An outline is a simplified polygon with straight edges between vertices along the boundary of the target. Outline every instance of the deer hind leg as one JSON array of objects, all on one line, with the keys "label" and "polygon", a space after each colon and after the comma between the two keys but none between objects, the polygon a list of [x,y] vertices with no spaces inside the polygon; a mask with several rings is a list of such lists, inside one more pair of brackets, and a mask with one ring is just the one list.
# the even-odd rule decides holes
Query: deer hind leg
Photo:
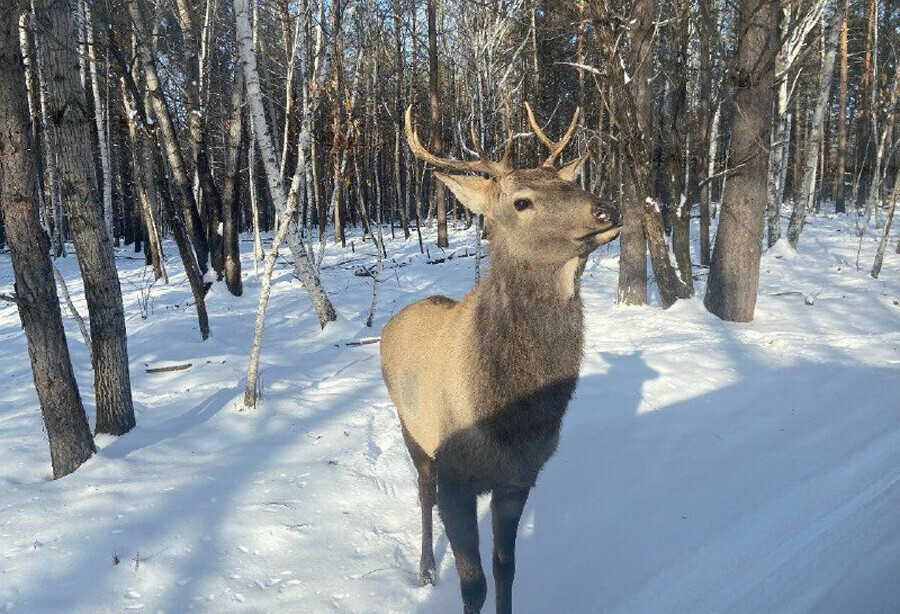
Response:
[{"label": "deer hind leg", "polygon": [[420,584],[424,586],[429,584],[434,585],[436,580],[435,565],[433,550],[433,510],[436,500],[436,475],[434,462],[411,437],[404,426],[402,429],[406,445],[418,475],[419,499],[421,510],[422,532],[422,540],[419,577]]},{"label": "deer hind leg", "polygon": [[463,481],[447,477],[439,473],[437,498],[440,513],[453,552],[460,581],[464,610],[464,614],[479,614],[485,601],[487,589],[485,577],[480,560],[477,517],[476,494],[472,486]]},{"label": "deer hind leg", "polygon": [[496,614],[512,614],[512,589],[515,570],[515,546],[518,525],[529,493],[529,488],[513,490],[494,490],[492,494],[491,507],[494,544],[493,555],[493,573],[496,591]]}]

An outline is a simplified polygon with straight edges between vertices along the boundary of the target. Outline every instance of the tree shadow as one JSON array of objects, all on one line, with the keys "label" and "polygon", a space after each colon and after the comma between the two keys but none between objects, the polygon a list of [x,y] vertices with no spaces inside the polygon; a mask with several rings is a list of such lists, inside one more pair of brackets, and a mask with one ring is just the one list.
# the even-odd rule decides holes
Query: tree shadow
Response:
[{"label": "tree shadow", "polygon": [[[96,523],[104,529],[90,529],[93,542],[66,565],[43,569],[43,578],[20,582],[26,587],[15,600],[34,612],[60,612],[79,611],[98,606],[92,600],[114,586],[123,590],[130,584],[140,582],[138,570],[166,580],[156,596],[146,595],[161,612],[254,610],[253,606],[244,606],[225,597],[205,605],[207,581],[227,577],[225,553],[235,548],[235,515],[259,517],[259,512],[266,511],[266,501],[247,496],[247,489],[266,471],[311,431],[355,409],[336,396],[301,414],[266,407],[266,399],[258,410],[239,415],[222,415],[239,392],[236,387],[218,391],[192,409],[157,426],[145,428],[116,440],[101,451],[94,467],[94,480],[85,469],[72,476],[90,483],[105,482],[110,474],[125,474],[125,481],[106,483],[103,495],[112,497],[106,513],[97,515]],[[187,448],[186,462],[191,462],[193,451],[203,452],[215,447],[210,456],[197,458],[177,479],[176,492],[154,493],[127,477],[130,463],[159,466],[161,471],[172,469],[169,453]],[[206,438],[193,440],[189,431],[218,415],[219,421],[205,429]],[[72,491],[72,482],[51,484],[63,499]],[[158,552],[139,551],[140,544],[162,547]],[[89,576],[92,586],[90,591],[79,590],[79,585]],[[285,524],[283,540],[298,536]],[[131,492],[151,495],[140,501],[132,500]],[[269,367],[269,373],[290,378],[278,368]],[[122,559],[116,567],[109,561],[115,553]],[[359,394],[375,394],[365,385]],[[290,522],[304,522],[304,518],[291,517]],[[217,464],[210,464],[205,458],[216,458]]]},{"label": "tree shadow", "polygon": [[[867,612],[900,611],[900,593],[891,577],[900,566],[900,424],[896,400],[900,395],[898,370],[843,362],[798,362],[776,369],[743,356],[733,347],[728,351],[739,379],[729,386],[675,403],[653,406],[641,391],[660,374],[648,365],[642,353],[600,355],[609,366],[607,373],[582,377],[564,422],[559,449],[541,473],[520,524],[514,602],[517,612],[746,612],[839,611],[834,604],[850,603],[861,585],[852,581],[865,576]],[[419,612],[457,612],[462,610],[456,571],[442,531],[437,528],[440,584],[428,594]],[[490,576],[491,522],[482,504],[480,523],[482,559]],[[493,612],[493,589],[491,577],[485,612]]]},{"label": "tree shadow", "polygon": [[177,437],[206,422],[221,411],[227,403],[241,393],[237,387],[221,389],[193,408],[158,425],[146,427],[138,426],[124,436],[119,437],[109,445],[101,449],[98,454],[103,457],[114,459],[124,458],[137,451],[162,442],[168,439]]}]

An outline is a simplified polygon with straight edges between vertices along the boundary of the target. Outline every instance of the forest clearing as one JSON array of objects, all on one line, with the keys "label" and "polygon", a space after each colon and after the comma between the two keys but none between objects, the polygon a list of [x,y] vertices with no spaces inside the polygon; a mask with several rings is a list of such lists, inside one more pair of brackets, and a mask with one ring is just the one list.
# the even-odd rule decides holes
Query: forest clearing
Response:
[{"label": "forest clearing", "polygon": [[39,614],[118,612],[574,613],[900,613],[900,246],[895,215],[900,194],[900,3],[875,0],[0,0],[0,507],[0,611]]},{"label": "forest clearing", "polygon": [[[582,376],[564,423],[561,447],[539,478],[522,520],[515,598],[521,612],[893,612],[900,606],[896,575],[900,552],[900,424],[896,400],[900,394],[900,257],[890,254],[880,281],[854,269],[857,244],[850,216],[812,218],[807,254],[778,246],[764,255],[757,317],[751,324],[723,324],[694,299],[669,308],[615,306],[617,243],[600,249],[589,260],[582,283],[587,329]],[[139,608],[151,612],[458,612],[460,605],[451,554],[436,524],[437,586],[417,588],[418,526],[414,472],[380,376],[377,345],[347,346],[377,331],[390,315],[413,300],[440,292],[459,299],[473,284],[473,256],[430,265],[413,240],[390,241],[380,314],[371,330],[363,324],[370,302],[371,278],[354,275],[374,249],[355,240],[356,254],[327,249],[321,275],[332,291],[340,320],[321,333],[311,311],[297,308],[298,283],[281,262],[273,286],[259,409],[240,411],[258,282],[245,278],[246,299],[235,299],[215,285],[209,307],[213,335],[203,343],[186,312],[191,294],[183,274],[172,275],[169,286],[153,284],[139,261],[118,250],[130,344],[137,427],[121,439],[97,437],[99,452],[72,476],[52,483],[17,315],[11,305],[0,310],[4,396],[0,406],[0,466],[4,467],[0,535],[0,605],[10,612],[115,612]],[[66,325],[78,382],[90,381],[89,363],[76,327]],[[62,261],[76,308],[85,308],[75,261]],[[473,232],[451,232],[451,254],[473,253]],[[188,363],[186,371],[147,374],[147,368]],[[862,259],[870,258],[878,244],[871,238],[863,244]],[[490,532],[490,515],[482,504],[482,532]],[[9,284],[8,259],[0,277]]]}]

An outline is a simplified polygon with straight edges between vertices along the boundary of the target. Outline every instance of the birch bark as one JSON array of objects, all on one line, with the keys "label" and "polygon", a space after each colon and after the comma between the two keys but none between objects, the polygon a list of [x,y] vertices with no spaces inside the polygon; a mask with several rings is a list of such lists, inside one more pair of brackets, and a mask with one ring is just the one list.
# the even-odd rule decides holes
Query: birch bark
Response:
[{"label": "birch bark", "polygon": [[796,249],[805,223],[807,212],[813,208],[816,197],[815,190],[823,128],[827,106],[830,100],[831,87],[839,37],[843,21],[842,11],[838,10],[834,15],[825,42],[824,56],[819,76],[818,95],[813,115],[811,129],[805,154],[805,167],[799,202],[795,203],[788,229],[788,242]]},{"label": "birch bark", "polygon": [[294,258],[295,274],[305,287],[322,327],[336,319],[336,313],[318,276],[310,264],[308,255],[292,212],[289,208],[288,196],[285,191],[269,126],[266,122],[249,14],[249,0],[234,0],[237,28],[238,45],[246,83],[249,112],[266,175],[271,196],[277,207],[281,211],[287,243]]}]

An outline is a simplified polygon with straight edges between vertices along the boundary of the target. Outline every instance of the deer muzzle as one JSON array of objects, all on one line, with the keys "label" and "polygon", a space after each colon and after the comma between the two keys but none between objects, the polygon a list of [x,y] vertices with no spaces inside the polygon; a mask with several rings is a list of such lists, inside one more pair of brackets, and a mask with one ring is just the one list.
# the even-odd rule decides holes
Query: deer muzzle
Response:
[{"label": "deer muzzle", "polygon": [[607,224],[612,227],[619,226],[620,222],[618,207],[612,203],[596,202],[591,206],[591,213],[596,220],[602,224]]}]

